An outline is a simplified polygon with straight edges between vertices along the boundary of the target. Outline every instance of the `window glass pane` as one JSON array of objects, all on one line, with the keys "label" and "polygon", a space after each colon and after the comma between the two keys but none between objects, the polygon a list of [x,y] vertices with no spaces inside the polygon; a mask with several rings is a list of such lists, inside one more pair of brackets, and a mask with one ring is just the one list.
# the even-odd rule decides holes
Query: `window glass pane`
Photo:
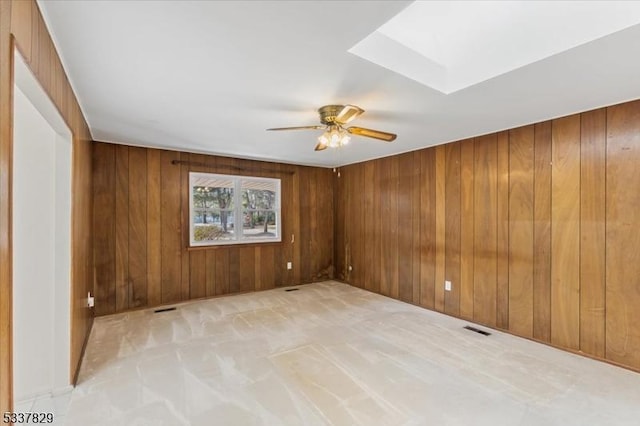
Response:
[{"label": "window glass pane", "polygon": [[276,215],[275,211],[245,211],[243,213],[243,236],[246,238],[272,238],[277,236],[277,232]]},{"label": "window glass pane", "polygon": [[251,180],[243,180],[241,185],[242,189],[242,206],[244,209],[259,210],[263,209],[266,210],[275,208],[276,204],[276,183],[273,181]]},{"label": "window glass pane", "polygon": [[193,240],[196,242],[234,240],[234,219],[233,212],[228,210],[196,210],[194,212],[194,231]]},{"label": "window glass pane", "polygon": [[208,177],[198,176],[192,180],[194,201],[194,208],[202,207],[207,208],[213,208],[221,210],[234,208],[233,201],[234,184],[232,179],[226,179],[214,177]]}]

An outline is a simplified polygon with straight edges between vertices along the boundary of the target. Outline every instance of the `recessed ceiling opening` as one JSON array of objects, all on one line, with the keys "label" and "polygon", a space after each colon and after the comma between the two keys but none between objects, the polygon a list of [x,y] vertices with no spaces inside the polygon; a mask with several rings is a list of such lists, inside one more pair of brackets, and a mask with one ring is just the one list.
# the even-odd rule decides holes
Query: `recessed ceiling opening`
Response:
[{"label": "recessed ceiling opening", "polygon": [[640,23],[640,2],[614,1],[433,1],[424,2],[416,1],[348,51],[354,54],[446,94],[452,93]]}]

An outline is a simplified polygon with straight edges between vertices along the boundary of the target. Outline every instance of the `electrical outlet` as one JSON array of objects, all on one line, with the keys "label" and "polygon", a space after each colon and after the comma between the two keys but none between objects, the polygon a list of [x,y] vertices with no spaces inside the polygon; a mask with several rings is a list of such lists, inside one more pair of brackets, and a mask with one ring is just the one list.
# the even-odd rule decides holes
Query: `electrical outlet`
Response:
[{"label": "electrical outlet", "polygon": [[87,306],[90,307],[94,307],[95,301],[94,297],[92,296],[90,292],[88,293],[87,302]]},{"label": "electrical outlet", "polygon": [[445,291],[451,291],[452,289],[452,285],[451,281],[445,281]]},{"label": "electrical outlet", "polygon": [[292,269],[292,262],[287,262],[287,269],[290,270]]},{"label": "electrical outlet", "polygon": [[350,265],[349,264],[348,270],[351,272],[353,269],[354,268]]}]

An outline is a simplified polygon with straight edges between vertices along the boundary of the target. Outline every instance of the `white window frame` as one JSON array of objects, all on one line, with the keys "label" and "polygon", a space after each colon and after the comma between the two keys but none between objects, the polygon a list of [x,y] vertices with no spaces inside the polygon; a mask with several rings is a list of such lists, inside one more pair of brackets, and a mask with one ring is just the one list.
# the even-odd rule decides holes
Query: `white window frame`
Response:
[{"label": "white window frame", "polygon": [[[281,242],[281,179],[251,176],[229,175],[213,173],[195,172],[189,172],[189,220],[190,246],[195,247],[228,245],[262,243],[274,243]],[[233,189],[233,197],[234,239],[229,240],[209,241],[194,241],[194,234],[195,225],[194,221],[194,179],[205,177],[233,180]],[[275,183],[276,189],[275,206],[276,222],[276,236],[264,238],[245,238],[243,230],[244,222],[243,217],[242,196],[242,181],[266,181]]]}]

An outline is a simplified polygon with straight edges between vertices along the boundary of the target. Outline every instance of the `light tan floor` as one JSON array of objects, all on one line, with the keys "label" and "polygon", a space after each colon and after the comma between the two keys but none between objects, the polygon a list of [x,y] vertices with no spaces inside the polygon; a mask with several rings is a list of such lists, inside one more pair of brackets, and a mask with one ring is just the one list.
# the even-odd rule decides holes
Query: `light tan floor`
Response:
[{"label": "light tan floor", "polygon": [[183,304],[175,312],[155,313],[144,311],[99,318],[95,320],[78,385],[73,391],[66,418],[67,425],[294,425],[640,425],[640,374],[601,363],[498,332],[486,337],[461,328],[468,323],[335,282],[299,286],[300,291],[286,292],[282,289]]}]

